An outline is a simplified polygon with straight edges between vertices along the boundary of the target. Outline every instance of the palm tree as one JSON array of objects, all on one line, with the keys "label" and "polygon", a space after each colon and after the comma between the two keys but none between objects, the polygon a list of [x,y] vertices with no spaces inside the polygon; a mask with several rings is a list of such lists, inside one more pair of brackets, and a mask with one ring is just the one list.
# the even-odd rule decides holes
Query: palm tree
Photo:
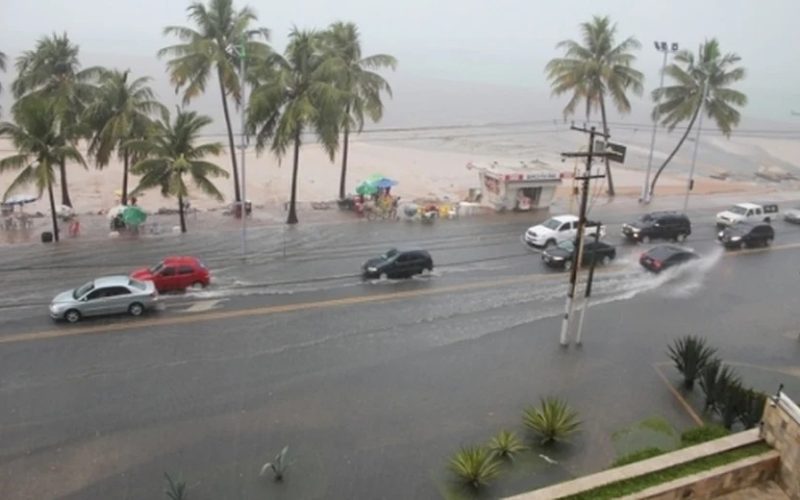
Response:
[{"label": "palm tree", "polygon": [[[78,57],[79,47],[71,43],[66,33],[59,35],[55,34],[42,38],[38,41],[34,50],[24,52],[17,60],[16,64],[18,75],[12,86],[13,93],[18,100],[17,105],[28,97],[45,98],[52,101],[55,113],[55,119],[59,121],[61,133],[67,141],[74,145],[83,135],[82,124],[80,120],[85,107],[92,98],[95,87],[92,82],[101,72],[100,68],[94,67],[81,69]],[[62,205],[72,206],[68,190],[65,156],[59,165]]]},{"label": "palm tree", "polygon": [[124,148],[144,158],[131,167],[131,173],[142,176],[138,185],[132,194],[155,187],[159,187],[163,196],[177,196],[178,202],[181,232],[187,232],[184,211],[184,200],[189,193],[184,177],[188,174],[197,188],[219,200],[223,200],[223,195],[208,177],[228,177],[227,172],[219,166],[203,159],[209,155],[218,155],[222,149],[221,143],[207,143],[198,146],[194,144],[198,139],[200,130],[212,122],[210,117],[199,115],[195,112],[178,109],[173,123],[167,110],[163,110],[160,121],[154,123],[155,131],[145,140],[134,140],[124,144]]},{"label": "palm tree", "polygon": [[148,85],[149,77],[142,77],[129,81],[129,71],[106,71],[102,76],[96,99],[86,110],[86,120],[93,132],[89,145],[89,152],[94,158],[99,168],[107,165],[114,150],[123,161],[123,170],[121,204],[127,205],[129,165],[142,159],[125,147],[127,142],[137,139],[144,139],[152,123],[151,114],[165,110],[163,105],[157,101],[152,90]]},{"label": "palm tree", "polygon": [[676,81],[675,85],[668,86],[654,90],[652,94],[654,100],[663,99],[652,111],[655,118],[662,117],[661,122],[671,131],[680,123],[688,119],[689,123],[684,133],[674,149],[658,169],[650,186],[651,196],[660,174],[673,158],[684,142],[692,128],[702,108],[710,119],[713,119],[725,136],[729,137],[732,130],[740,122],[740,113],[734,106],[741,107],[747,104],[747,95],[728,87],[732,84],[745,78],[746,73],[744,68],[734,66],[742,60],[736,53],[722,54],[717,40],[713,39],[701,45],[696,59],[690,51],[680,51],[674,58],[675,62],[669,65],[665,70],[665,74]]},{"label": "palm tree", "polygon": [[[601,112],[603,131],[608,136],[608,129],[605,100],[608,95],[619,112],[624,114],[630,112],[631,107],[626,92],[630,89],[637,95],[641,95],[643,88],[643,74],[631,66],[636,57],[630,52],[641,47],[636,37],[629,37],[616,45],[616,24],[612,24],[609,17],[594,16],[591,22],[585,22],[580,25],[583,44],[572,40],[561,41],[556,47],[565,49],[565,57],[552,59],[546,66],[547,76],[551,83],[553,95],[572,93],[572,97],[564,109],[564,116],[572,115],[581,100],[585,101],[587,121],[593,109]],[[607,158],[605,162],[608,184],[608,194],[614,196],[614,186]]]},{"label": "palm tree", "polygon": [[167,65],[176,90],[183,89],[183,103],[188,104],[192,99],[205,92],[209,75],[215,70],[220,89],[232,165],[235,201],[240,203],[241,197],[235,149],[227,96],[231,95],[238,106],[241,99],[241,87],[237,72],[239,57],[235,48],[243,44],[246,57],[249,66],[259,59],[263,60],[269,52],[269,46],[257,39],[269,40],[269,31],[265,28],[249,29],[250,23],[258,20],[255,14],[248,6],[236,11],[231,0],[209,0],[208,6],[194,1],[187,9],[189,18],[196,27],[167,26],[163,34],[177,36],[182,43],[160,49],[158,56],[172,56]]},{"label": "palm tree", "polygon": [[78,149],[63,136],[57,117],[57,111],[48,99],[28,98],[14,106],[13,111],[15,123],[4,122],[0,123],[0,136],[9,136],[18,153],[0,160],[0,173],[9,170],[22,170],[3,194],[3,200],[19,187],[31,183],[36,185],[39,197],[46,188],[48,194],[55,241],[59,240],[53,185],[56,181],[55,167],[63,163],[66,158],[86,166],[85,162]]},{"label": "palm tree", "polygon": [[339,189],[339,198],[344,199],[348,156],[350,131],[355,130],[360,133],[363,129],[365,115],[375,123],[381,119],[384,105],[381,101],[381,92],[386,92],[391,98],[392,92],[390,86],[382,76],[370,70],[386,67],[396,69],[397,61],[393,56],[382,54],[362,57],[358,29],[354,23],[337,22],[330,25],[328,30],[322,34],[326,56],[325,64],[335,77],[337,85],[346,95],[342,115],[343,142],[342,157],[342,165]]},{"label": "palm tree", "polygon": [[313,31],[299,31],[295,28],[290,34],[285,56],[273,53],[253,74],[260,81],[252,93],[248,115],[249,128],[255,131],[258,151],[263,151],[269,141],[269,148],[281,159],[289,146],[293,145],[293,169],[289,209],[287,224],[296,224],[298,220],[296,210],[296,197],[299,162],[299,153],[305,129],[312,128],[332,161],[338,145],[338,136],[342,95],[321,70],[321,64],[324,59],[321,52],[321,36]]}]

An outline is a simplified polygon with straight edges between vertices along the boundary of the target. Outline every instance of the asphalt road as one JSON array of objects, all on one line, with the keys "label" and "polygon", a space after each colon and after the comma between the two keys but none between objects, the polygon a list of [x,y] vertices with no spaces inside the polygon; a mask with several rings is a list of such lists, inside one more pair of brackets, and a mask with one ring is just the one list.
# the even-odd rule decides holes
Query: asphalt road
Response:
[{"label": "asphalt road", "polygon": [[[771,392],[781,380],[800,397],[797,358],[800,351],[795,315],[800,228],[776,221],[776,241],[770,249],[723,253],[718,247],[709,211],[693,212],[694,233],[687,243],[704,257],[685,268],[655,276],[641,270],[636,260],[643,246],[620,245],[616,262],[598,271],[582,347],[559,348],[558,335],[566,290],[566,274],[545,269],[538,256],[519,241],[532,220],[530,216],[453,221],[426,226],[411,224],[358,224],[253,230],[248,260],[237,259],[237,233],[200,233],[154,240],[79,242],[4,250],[0,256],[0,487],[2,499],[55,498],[160,498],[164,471],[186,479],[191,499],[312,498],[435,498],[450,494],[445,468],[447,457],[462,444],[481,443],[502,428],[520,429],[522,409],[550,393],[566,397],[579,411],[585,426],[572,444],[546,452],[557,464],[532,456],[488,493],[495,495],[513,493],[604,467],[616,456],[610,434],[645,417],[661,415],[679,429],[693,424],[691,418],[666,388],[652,365],[664,361],[668,342],[690,332],[706,336],[752,385]],[[207,290],[164,297],[165,309],[138,319],[108,318],[67,325],[51,323],[45,310],[51,295],[96,275],[125,272],[171,253],[200,255],[214,271],[214,285]],[[428,248],[437,264],[433,274],[405,281],[362,281],[357,274],[361,261],[394,245]],[[292,464],[282,485],[258,476],[259,468],[287,444]],[[598,210],[613,243],[630,214]]]}]

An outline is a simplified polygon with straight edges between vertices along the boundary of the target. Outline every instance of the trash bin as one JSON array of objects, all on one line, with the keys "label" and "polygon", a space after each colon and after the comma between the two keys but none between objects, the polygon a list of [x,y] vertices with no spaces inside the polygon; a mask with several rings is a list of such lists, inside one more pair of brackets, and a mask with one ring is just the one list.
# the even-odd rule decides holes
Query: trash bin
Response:
[{"label": "trash bin", "polygon": [[[233,211],[235,218],[242,218],[242,202],[236,202],[234,205],[234,211]],[[247,215],[250,215],[252,211],[252,203],[249,201],[243,204],[245,205],[245,210]]]},{"label": "trash bin", "polygon": [[46,231],[41,234],[41,241],[44,243],[49,243],[53,241],[53,233],[48,231]]}]

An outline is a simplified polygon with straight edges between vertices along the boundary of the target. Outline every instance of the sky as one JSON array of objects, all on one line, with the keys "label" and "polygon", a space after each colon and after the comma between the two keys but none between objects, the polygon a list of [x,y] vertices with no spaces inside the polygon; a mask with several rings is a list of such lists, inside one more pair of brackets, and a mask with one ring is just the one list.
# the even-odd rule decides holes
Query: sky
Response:
[{"label": "sky", "polygon": [[[635,36],[642,43],[635,66],[645,74],[646,93],[657,85],[661,56],[653,47],[653,40],[665,40],[696,51],[699,44],[709,37],[717,37],[723,50],[739,53],[749,76],[736,87],[746,93],[750,101],[743,114],[746,118],[800,124],[800,117],[790,116],[790,109],[800,111],[800,66],[798,62],[800,1],[796,0],[637,0],[561,0],[557,2],[540,0],[297,0],[274,2],[254,0],[247,3],[259,14],[259,24],[272,30],[272,47],[282,51],[291,27],[322,29],[335,20],[354,21],[360,29],[364,53],[390,53],[399,59],[397,71],[385,73],[395,92],[380,126],[397,127],[551,119],[558,118],[567,98],[551,98],[543,69],[548,60],[559,55],[554,45],[566,38],[578,38],[578,24],[596,15],[609,15],[617,24],[620,37]],[[32,48],[39,37],[54,32],[65,32],[80,46],[82,64],[130,68],[134,74],[152,76],[154,88],[165,102],[177,103],[156,51],[173,41],[160,34],[163,26],[186,24],[187,0],[0,0],[0,49],[13,61],[21,51]],[[207,95],[191,105],[200,111],[219,116],[218,89],[212,86]],[[635,100],[633,113],[624,119],[635,122],[645,121],[653,104],[646,98]],[[13,67],[0,79],[7,90],[13,77]],[[11,101],[4,89],[0,102],[6,111]]]}]

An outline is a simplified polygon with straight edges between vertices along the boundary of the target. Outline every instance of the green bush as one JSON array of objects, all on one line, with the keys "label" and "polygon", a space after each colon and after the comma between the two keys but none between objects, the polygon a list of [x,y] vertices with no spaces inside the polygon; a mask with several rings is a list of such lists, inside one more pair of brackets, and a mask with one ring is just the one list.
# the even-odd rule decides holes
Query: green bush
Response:
[{"label": "green bush", "polygon": [[523,421],[525,426],[540,438],[541,444],[550,444],[556,441],[564,439],[578,430],[581,423],[577,418],[577,414],[564,400],[553,397],[541,399],[539,407],[529,407],[524,410]]},{"label": "green bush", "polygon": [[695,427],[686,431],[681,434],[681,445],[684,447],[695,445],[730,435],[730,431],[721,426],[712,424]]},{"label": "green bush", "polygon": [[705,366],[715,355],[716,349],[707,346],[705,338],[688,335],[675,340],[672,345],[668,347],[668,355],[684,378],[684,386],[690,390],[693,388],[695,379],[699,376]]},{"label": "green bush", "polygon": [[467,446],[460,449],[449,461],[449,468],[460,482],[472,488],[477,489],[486,486],[500,474],[500,463],[492,452],[486,448],[475,446]]},{"label": "green bush", "polygon": [[648,447],[622,456],[616,459],[612,464],[612,468],[621,466],[647,459],[667,452],[659,447]]},{"label": "green bush", "polygon": [[167,473],[165,471],[164,475],[167,482],[167,488],[164,492],[167,497],[171,500],[184,500],[186,497],[185,493],[186,487],[186,482],[180,479],[175,480]]},{"label": "green bush", "polygon": [[718,400],[718,413],[725,428],[730,430],[736,422],[741,414],[746,403],[746,392],[739,381],[737,380],[727,385]]},{"label": "green bush", "polygon": [[705,396],[704,412],[716,410],[716,397],[718,393],[717,381],[719,377],[720,369],[723,363],[717,358],[713,358],[706,363],[699,376],[699,384]]},{"label": "green bush", "polygon": [[511,460],[518,453],[525,450],[526,448],[513,431],[502,430],[494,437],[493,437],[488,446],[490,450],[495,456]]},{"label": "green bush", "polygon": [[751,389],[744,390],[744,395],[738,419],[746,429],[752,428],[760,423],[766,403],[767,397],[765,394]]}]

